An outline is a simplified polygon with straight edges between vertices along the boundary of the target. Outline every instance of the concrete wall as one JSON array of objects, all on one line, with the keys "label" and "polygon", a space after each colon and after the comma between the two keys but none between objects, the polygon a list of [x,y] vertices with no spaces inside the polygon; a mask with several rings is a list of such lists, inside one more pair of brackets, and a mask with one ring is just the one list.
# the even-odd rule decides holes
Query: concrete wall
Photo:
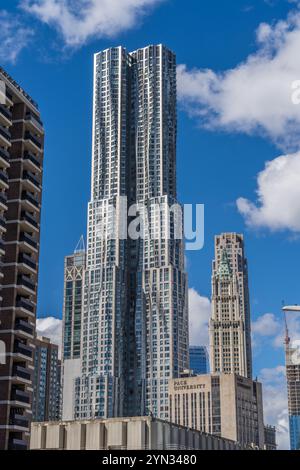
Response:
[{"label": "concrete wall", "polygon": [[231,441],[205,434],[156,419],[137,417],[139,418],[125,418],[115,419],[50,423],[32,423],[30,449],[91,450],[116,450],[120,449],[127,450],[140,450],[144,449],[155,450],[214,450],[241,449],[238,445]]}]

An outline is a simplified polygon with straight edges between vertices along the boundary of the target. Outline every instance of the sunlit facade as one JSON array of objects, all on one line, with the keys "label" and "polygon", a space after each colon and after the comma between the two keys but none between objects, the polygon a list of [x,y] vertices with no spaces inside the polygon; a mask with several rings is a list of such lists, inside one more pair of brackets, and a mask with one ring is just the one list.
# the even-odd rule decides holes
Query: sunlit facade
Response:
[{"label": "sunlit facade", "polygon": [[232,233],[225,233],[215,237],[215,259],[213,263],[212,288],[212,313],[210,324],[211,367],[213,373],[237,374],[243,377],[252,378],[251,326],[247,260],[245,256],[243,235]]},{"label": "sunlit facade", "polygon": [[[176,204],[176,145],[177,129],[176,106],[176,60],[174,54],[159,44],[129,53],[121,47],[106,50],[95,55],[94,74],[94,98],[93,147],[91,200],[88,211],[87,263],[85,278],[82,338],[81,373],[75,384],[75,414],[77,418],[128,416],[151,414],[163,419],[168,418],[168,380],[188,367],[188,338],[187,281],[184,269],[183,242],[176,238],[178,227],[182,227],[182,215],[172,207]],[[139,239],[127,238],[127,229],[137,216],[150,221]],[[135,205],[135,212],[121,219],[128,205]]]}]

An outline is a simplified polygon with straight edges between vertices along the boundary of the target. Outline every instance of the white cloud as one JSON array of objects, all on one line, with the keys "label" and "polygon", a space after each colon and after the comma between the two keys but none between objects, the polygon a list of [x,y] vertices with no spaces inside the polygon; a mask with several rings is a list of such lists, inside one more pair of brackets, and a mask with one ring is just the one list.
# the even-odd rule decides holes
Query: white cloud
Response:
[{"label": "white cloud", "polygon": [[26,26],[22,25],[19,20],[18,16],[11,14],[4,10],[0,10],[0,60],[2,62],[10,62],[15,63],[16,60],[21,51],[27,46],[31,39],[33,35],[32,29]]},{"label": "white cloud", "polygon": [[253,134],[257,133],[267,135],[272,141],[285,148],[298,150],[300,143],[299,127],[300,123],[300,106],[292,103],[292,83],[300,79],[300,63],[299,59],[300,39],[300,11],[296,8],[285,20],[279,21],[273,25],[263,23],[259,27],[256,34],[257,42],[257,51],[248,57],[234,68],[221,72],[216,72],[210,69],[196,69],[188,70],[185,65],[178,65],[178,85],[179,97],[181,101],[193,115],[199,117],[203,125],[208,127]]},{"label": "white cloud", "polygon": [[198,345],[209,346],[209,337],[208,328],[209,320],[211,313],[211,304],[209,299],[200,295],[195,289],[191,288],[189,291],[189,321],[190,343],[192,345]]},{"label": "white cloud", "polygon": [[275,316],[274,314],[268,313],[264,315],[263,315],[257,319],[257,320],[252,323],[252,330],[253,334],[256,334],[260,336],[273,336],[277,334],[282,329],[282,325]]},{"label": "white cloud", "polygon": [[37,323],[36,327],[38,336],[43,336],[49,338],[53,343],[58,345],[59,346],[59,350],[61,350],[62,338],[62,320],[52,317],[45,317],[47,318],[37,319]]},{"label": "white cloud", "polygon": [[23,10],[35,16],[42,22],[54,27],[60,32],[68,46],[78,46],[84,43],[93,37],[112,37],[135,26],[138,21],[148,12],[149,8],[165,0],[21,0],[20,4]]},{"label": "white cloud", "polygon": [[258,175],[257,182],[257,204],[253,203],[246,199],[240,197],[237,201],[237,206],[239,211],[245,218],[247,225],[254,227],[266,227],[272,230],[280,230],[287,229],[293,232],[300,232],[300,152],[279,157],[272,161],[266,163],[265,169]]},{"label": "white cloud", "polygon": [[[179,98],[188,111],[199,119],[202,125],[210,129],[220,129],[231,132],[241,132],[249,134],[263,134],[288,153],[268,162],[257,178],[257,201],[253,202],[241,197],[237,201],[237,207],[249,226],[257,228],[261,227],[273,230],[289,230],[295,233],[300,233],[300,68],[299,54],[300,46],[300,6],[297,4],[285,20],[281,20],[274,24],[261,23],[256,32],[257,50],[234,68],[221,72],[217,72],[210,69],[196,69],[188,70],[185,65],[178,65],[178,84]],[[293,104],[293,93],[298,100],[299,105]],[[293,90],[293,85],[298,81],[298,89]]]},{"label": "white cloud", "polygon": [[265,423],[275,426],[277,430],[277,441],[280,450],[286,450],[290,448],[289,435],[288,408],[287,387],[285,373],[285,366],[279,366],[273,369],[263,369],[260,374],[259,378],[263,384],[264,406],[264,415]]}]

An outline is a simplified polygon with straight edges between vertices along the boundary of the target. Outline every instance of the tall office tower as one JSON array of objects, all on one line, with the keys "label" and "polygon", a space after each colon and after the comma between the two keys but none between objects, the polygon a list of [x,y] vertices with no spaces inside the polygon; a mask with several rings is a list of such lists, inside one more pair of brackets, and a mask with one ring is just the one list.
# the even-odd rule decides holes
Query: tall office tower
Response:
[{"label": "tall office tower", "polygon": [[243,235],[232,233],[226,233],[215,237],[215,259],[213,263],[212,286],[212,314],[210,322],[211,373],[235,373],[241,376],[252,378],[251,324],[250,319],[250,312],[247,261],[245,257]]},{"label": "tall office tower", "polygon": [[189,369],[195,374],[200,375],[209,373],[209,356],[208,351],[206,346],[190,346],[189,351],[190,361],[190,365]]},{"label": "tall office tower", "polygon": [[289,421],[291,450],[300,450],[300,343],[299,341],[292,343],[289,334],[286,322],[286,336],[285,340],[286,356],[286,371],[288,391]]},{"label": "tall office tower", "polygon": [[47,421],[58,421],[60,418],[61,380],[61,362],[59,358],[58,345],[51,343],[49,338],[42,337],[35,340],[34,370],[33,381],[33,395],[32,420],[36,422]]},{"label": "tall office tower", "polygon": [[85,271],[86,257],[84,241],[82,236],[73,254],[65,258],[64,277],[64,296],[63,319],[63,339],[62,362],[62,420],[74,420],[74,408],[75,378],[80,375],[81,334],[82,324],[84,275]]},{"label": "tall office tower", "polygon": [[0,105],[0,159],[3,170],[0,174],[0,206],[2,214],[0,221],[2,265],[1,284],[1,309],[0,340],[6,344],[6,364],[0,366],[0,449],[22,449],[27,447],[31,417],[33,360],[37,294],[42,177],[44,132],[37,105],[30,97],[4,70],[0,68],[0,82],[5,84],[4,104]]},{"label": "tall office tower", "polygon": [[[121,47],[106,50],[95,55],[94,74],[94,119],[93,130],[92,199],[89,205],[87,257],[83,321],[81,375],[76,381],[76,418],[144,415],[150,413],[161,418],[168,418],[168,378],[179,376],[180,372],[188,367],[188,337],[187,282],[184,270],[183,243],[178,238],[178,228],[183,226],[180,211],[168,211],[176,202],[176,60],[174,54],[159,44],[129,53]],[[141,238],[126,238],[128,224],[135,224],[135,215],[149,220],[149,225],[141,224]],[[125,219],[119,216],[127,209],[125,197],[129,206],[136,204]]]}]

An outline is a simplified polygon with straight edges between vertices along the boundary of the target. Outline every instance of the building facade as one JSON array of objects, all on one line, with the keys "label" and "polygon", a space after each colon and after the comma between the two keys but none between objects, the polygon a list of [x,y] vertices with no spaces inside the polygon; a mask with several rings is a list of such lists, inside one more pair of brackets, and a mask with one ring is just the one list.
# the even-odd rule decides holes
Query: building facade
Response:
[{"label": "building facade", "polygon": [[33,393],[32,416],[32,420],[36,422],[47,421],[58,421],[60,417],[61,383],[61,363],[59,356],[58,345],[51,343],[50,339],[44,337],[40,338],[38,337],[35,341],[34,368],[33,379]]},{"label": "building facade", "polygon": [[[88,210],[88,232],[82,334],[81,373],[75,383],[75,418],[82,419],[97,417],[104,418],[119,416],[153,415],[164,419],[168,419],[168,380],[187,368],[189,362],[188,339],[187,280],[184,270],[183,243],[178,234],[182,226],[182,215],[176,204],[176,143],[177,129],[176,106],[176,59],[174,54],[162,45],[148,47],[129,53],[121,47],[106,50],[95,55],[94,72],[94,103],[91,201]],[[137,217],[142,221],[139,237],[128,236],[127,229],[133,228]]]},{"label": "building facade", "polygon": [[245,252],[243,235],[232,233],[226,233],[215,237],[215,259],[213,263],[212,286],[212,314],[210,322],[210,352],[212,373],[232,373],[252,379],[251,324],[248,279],[248,267]]},{"label": "building facade", "polygon": [[250,379],[232,374],[213,374],[211,375],[194,376],[171,380],[169,387],[170,411],[170,421],[180,425],[206,433],[211,434],[237,442],[242,446],[250,446],[263,449],[265,444],[263,413],[262,390],[261,384]]},{"label": "building facade", "polygon": [[64,273],[64,295],[63,318],[63,339],[62,362],[62,419],[67,420],[73,420],[75,416],[75,404],[74,400],[75,392],[75,378],[80,375],[81,339],[83,312],[83,295],[86,255],[83,238],[81,238],[73,254],[65,258]]},{"label": "building facade", "polygon": [[124,450],[245,450],[242,446],[230,440],[214,436],[156,419],[148,417],[133,417],[131,418],[119,418],[103,420],[98,419],[55,423],[32,423],[30,447],[31,450],[109,450],[113,451]]},{"label": "building facade", "polygon": [[0,332],[0,342],[5,345],[6,355],[5,364],[0,364],[0,449],[23,449],[27,447],[31,417],[33,366],[38,274],[40,225],[44,136],[43,126],[37,104],[31,98],[4,70],[0,67],[0,83],[4,85],[0,107],[0,238],[1,272],[0,276],[1,292],[0,312],[1,317]]},{"label": "building facade", "polygon": [[287,332],[286,345],[286,370],[288,393],[289,420],[290,434],[291,450],[300,450],[300,340],[292,343]]},{"label": "building facade", "polygon": [[276,433],[276,429],[274,426],[266,425],[265,428],[265,450],[270,451],[275,451],[277,450]]},{"label": "building facade", "polygon": [[209,358],[208,351],[206,347],[207,346],[190,346],[189,350],[190,360],[190,365],[189,369],[195,373],[193,374],[199,375],[208,374],[209,372]]}]

